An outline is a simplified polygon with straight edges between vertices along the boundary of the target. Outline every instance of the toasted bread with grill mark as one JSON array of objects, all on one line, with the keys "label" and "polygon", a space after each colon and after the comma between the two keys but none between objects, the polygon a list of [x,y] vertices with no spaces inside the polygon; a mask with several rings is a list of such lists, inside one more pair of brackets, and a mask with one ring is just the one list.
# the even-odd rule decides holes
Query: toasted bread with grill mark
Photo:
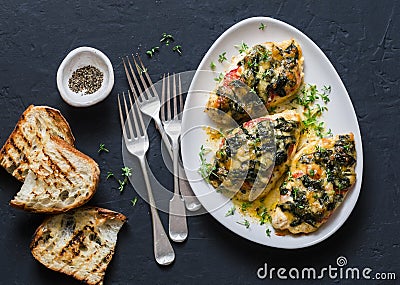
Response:
[{"label": "toasted bread with grill mark", "polygon": [[120,229],[127,219],[124,215],[110,210],[96,207],[84,207],[61,214],[49,217],[39,226],[35,233],[30,246],[32,254],[35,259],[50,269],[70,275],[77,279],[89,284],[102,284],[107,267],[113,256],[117,240],[117,235]]},{"label": "toasted bread with grill mark", "polygon": [[74,138],[68,123],[58,110],[45,106],[38,106],[30,105],[21,116],[15,128],[0,151],[0,165],[4,167],[7,171],[19,180],[23,182],[28,172],[28,163],[26,159],[31,149],[33,140],[40,141],[45,136],[49,134],[63,139],[71,145],[74,145]]},{"label": "toasted bread with grill mark", "polygon": [[10,204],[15,207],[34,212],[49,213],[55,213],[64,212],[82,205],[88,201],[95,193],[99,180],[100,171],[96,162],[88,156],[82,153],[60,138],[55,136],[50,137],[34,141],[32,144],[32,149],[26,159],[29,166],[28,172],[23,185]]}]

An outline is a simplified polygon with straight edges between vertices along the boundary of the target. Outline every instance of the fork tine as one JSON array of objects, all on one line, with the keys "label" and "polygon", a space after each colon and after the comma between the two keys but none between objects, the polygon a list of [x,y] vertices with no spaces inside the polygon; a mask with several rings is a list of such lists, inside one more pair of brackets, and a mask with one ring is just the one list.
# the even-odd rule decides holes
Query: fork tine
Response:
[{"label": "fork tine", "polygon": [[128,138],[126,134],[126,130],[125,125],[124,118],[121,106],[120,95],[119,93],[118,96],[118,103],[120,119],[122,130],[125,141],[129,140],[128,139]]},{"label": "fork tine", "polygon": [[145,127],[142,115],[138,105],[136,104],[137,113],[139,118],[141,127],[141,131],[142,137],[146,137],[146,127]]},{"label": "fork tine", "polygon": [[170,101],[171,97],[170,92],[170,76],[168,72],[167,77],[167,93],[166,91],[167,95],[166,101],[167,107],[167,120],[171,120],[171,110]]},{"label": "fork tine", "polygon": [[177,117],[178,112],[177,107],[177,96],[176,79],[176,75],[174,72],[173,77],[173,109],[174,107],[173,115],[173,119],[175,120],[179,119]]},{"label": "fork tine", "polygon": [[[130,94],[128,91],[128,96],[130,104],[132,116],[132,120],[134,123],[136,134],[136,138],[143,136],[143,132],[140,131],[140,128],[137,122],[137,116],[141,117],[140,116],[141,112],[140,111],[137,103],[135,104],[134,105]],[[136,106],[136,110],[135,112],[135,108]]]},{"label": "fork tine", "polygon": [[163,74],[162,85],[162,91],[161,106],[162,104],[161,113],[161,120],[166,120],[165,113],[166,104],[165,91],[165,74]]},{"label": "fork tine", "polygon": [[[131,76],[130,76],[127,66],[123,57],[122,58],[123,63],[126,76],[128,80],[129,85],[131,89],[132,90],[134,91],[135,90],[134,87]],[[129,64],[129,59],[130,58],[126,57],[128,62]]]},{"label": "fork tine", "polygon": [[[126,56],[126,60],[128,65],[131,72],[129,74],[129,71],[123,59],[124,64],[126,75],[128,79],[129,84],[131,88],[131,92],[134,93],[135,98],[137,98],[136,91],[136,90],[133,83],[132,78],[133,77],[134,79],[139,92],[140,92],[140,86],[137,84],[138,82],[136,78],[135,74],[128,56]],[[141,101],[140,99],[139,104]],[[130,75],[131,74],[133,75]]]},{"label": "fork tine", "polygon": [[[139,93],[135,98],[139,98],[139,103],[140,103],[146,98],[141,98],[141,96],[140,96],[143,92],[141,87],[137,78],[134,70],[128,56],[127,55],[127,60],[129,67],[130,70],[134,80]],[[134,60],[134,56],[132,53],[132,57]]]},{"label": "fork tine", "polygon": [[[142,69],[145,70],[144,64],[143,63],[139,54],[137,54],[138,59]],[[151,86],[152,85],[153,85],[152,81],[150,77],[146,71],[145,74],[145,75],[147,79]]]},{"label": "fork tine", "polygon": [[181,81],[181,77],[179,73],[178,77],[178,81],[179,95],[179,113],[183,112],[184,107],[183,102],[182,86]]},{"label": "fork tine", "polygon": [[[125,110],[126,115],[128,124],[128,126],[130,134],[130,136],[131,140],[134,136],[134,134],[130,118],[129,117],[129,111],[127,105],[126,99],[125,97],[125,93],[123,92],[122,94]],[[128,93],[129,95],[129,90]]]},{"label": "fork tine", "polygon": [[135,58],[136,57],[133,57],[134,63],[136,67],[138,74],[139,77],[143,85],[144,91],[141,90],[141,95],[142,93],[144,97],[144,92],[146,93],[147,97],[148,98],[143,97],[146,99],[149,99],[151,96],[150,91],[149,93],[148,85],[144,79],[142,73],[148,73],[144,70],[146,70],[143,64],[142,63],[142,67],[139,66]]},{"label": "fork tine", "polygon": [[[148,73],[149,72],[145,72],[145,75],[150,85],[150,87],[152,90],[154,95],[157,95],[158,98],[158,94]],[[140,55],[138,54],[137,56],[143,70],[145,70],[145,68],[141,59]],[[151,94],[150,95],[151,97]]]}]

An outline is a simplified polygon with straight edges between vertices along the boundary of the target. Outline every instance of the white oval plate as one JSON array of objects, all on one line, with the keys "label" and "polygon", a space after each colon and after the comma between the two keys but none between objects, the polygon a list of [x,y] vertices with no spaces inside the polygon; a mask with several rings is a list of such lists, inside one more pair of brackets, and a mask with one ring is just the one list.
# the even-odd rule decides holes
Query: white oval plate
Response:
[{"label": "white oval plate", "polygon": [[[183,115],[182,144],[182,156],[184,165],[193,190],[207,211],[224,226],[240,236],[257,243],[273,247],[290,249],[306,247],[321,242],[338,230],[350,215],[357,201],[361,187],[363,160],[361,136],[355,112],[345,87],[333,66],[318,46],[304,34],[295,28],[281,21],[266,17],[256,17],[244,20],[234,25],[220,36],[205,55],[198,68],[191,84],[185,106],[185,111]],[[198,155],[201,145],[206,144],[207,136],[201,126],[216,126],[203,111],[208,98],[208,90],[213,90],[217,83],[212,79],[229,66],[218,63],[218,55],[226,51],[226,55],[228,59],[238,54],[238,50],[234,46],[244,42],[249,46],[268,41],[281,41],[292,38],[296,39],[302,47],[305,63],[305,83],[316,84],[319,89],[326,85],[330,85],[332,89],[330,97],[331,101],[328,105],[328,111],[324,114],[323,119],[334,134],[354,132],[357,155],[357,163],[356,168],[357,180],[355,186],[350,190],[344,201],[324,225],[315,232],[307,235],[293,235],[277,236],[271,226],[267,225],[271,230],[271,237],[266,236],[266,225],[260,226],[258,221],[248,218],[250,222],[249,228],[236,223],[246,218],[237,213],[232,216],[225,217],[227,212],[232,206],[232,202],[216,191],[201,178],[200,174],[196,171],[201,164]],[[201,72],[210,69],[211,61],[217,64],[216,72]],[[261,22],[266,26],[264,30],[259,29]],[[195,92],[202,89],[204,92]]]}]

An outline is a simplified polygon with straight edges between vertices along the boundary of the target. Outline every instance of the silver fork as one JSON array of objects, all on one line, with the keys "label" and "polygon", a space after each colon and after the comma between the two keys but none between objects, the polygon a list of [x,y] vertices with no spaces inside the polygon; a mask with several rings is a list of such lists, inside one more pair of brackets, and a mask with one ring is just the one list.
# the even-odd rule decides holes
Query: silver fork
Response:
[{"label": "silver fork", "polygon": [[[131,62],[127,56],[126,59],[122,58],[126,76],[132,92],[135,92],[135,84],[139,92],[137,94],[142,94],[137,102],[141,111],[152,118],[155,122],[156,126],[160,133],[163,141],[171,158],[173,158],[172,148],[167,136],[161,123],[159,115],[161,106],[160,98],[142,61],[138,54],[138,58],[140,65],[137,62],[134,56],[132,55],[133,60],[137,71],[140,82],[139,81],[132,66]],[[189,211],[196,211],[201,208],[201,204],[194,194],[187,180],[185,172],[181,165],[179,163],[179,177],[180,191],[184,199],[186,207]],[[147,83],[143,76],[143,72],[147,80]]]},{"label": "silver fork", "polygon": [[[169,235],[171,239],[177,242],[182,242],[186,239],[188,232],[184,201],[180,196],[179,187],[178,174],[179,144],[179,139],[181,132],[181,112],[183,108],[182,92],[177,96],[177,89],[175,75],[173,75],[173,98],[171,98],[170,76],[167,77],[167,88],[165,92],[165,83],[166,79],[164,74],[162,84],[162,101],[165,102],[164,106],[161,110],[161,119],[163,123],[165,131],[171,140],[172,143],[174,178],[174,194],[169,203]],[[173,100],[173,115],[171,111],[171,99]],[[181,89],[181,81],[179,76],[179,92]],[[178,97],[179,95],[179,107],[178,104]]]},{"label": "silver fork", "polygon": [[145,156],[149,146],[149,142],[146,130],[141,113],[137,105],[134,106],[129,91],[128,92],[128,96],[130,104],[131,114],[129,112],[125,95],[125,93],[122,93],[123,102],[126,115],[127,125],[128,127],[125,126],[123,112],[119,93],[118,96],[118,101],[121,124],[124,140],[128,151],[139,159],[145,182],[150,206],[152,220],[154,253],[156,262],[161,265],[167,265],[173,262],[175,258],[175,254],[167,235],[160,220],[156,207],[147,171],[145,160]]}]

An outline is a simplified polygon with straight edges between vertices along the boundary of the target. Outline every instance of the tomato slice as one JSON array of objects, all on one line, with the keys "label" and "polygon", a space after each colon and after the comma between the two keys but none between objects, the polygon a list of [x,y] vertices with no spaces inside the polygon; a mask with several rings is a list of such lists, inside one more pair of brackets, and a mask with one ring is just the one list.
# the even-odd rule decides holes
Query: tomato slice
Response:
[{"label": "tomato slice", "polygon": [[244,123],[243,124],[244,127],[246,128],[251,127],[256,124],[262,121],[269,120],[270,120],[270,119],[263,117],[259,117],[261,118],[257,118]]},{"label": "tomato slice", "polygon": [[239,67],[237,68],[232,70],[227,73],[224,77],[223,85],[226,86],[228,86],[231,82],[235,80],[239,80],[240,78],[240,74],[238,74],[238,71]]},{"label": "tomato slice", "polygon": [[293,173],[292,174],[293,179],[294,178],[298,178],[304,175],[304,173],[300,170],[298,171],[297,171]]}]

